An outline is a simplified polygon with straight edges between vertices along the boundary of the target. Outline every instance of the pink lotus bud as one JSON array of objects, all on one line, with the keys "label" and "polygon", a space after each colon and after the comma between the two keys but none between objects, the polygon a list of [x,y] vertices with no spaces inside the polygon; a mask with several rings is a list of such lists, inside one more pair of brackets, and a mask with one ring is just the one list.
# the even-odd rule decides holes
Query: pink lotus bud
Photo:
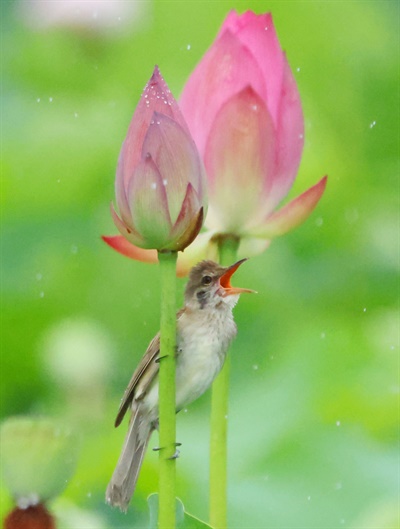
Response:
[{"label": "pink lotus bud", "polygon": [[271,14],[257,15],[249,11],[240,16],[232,10],[224,22],[217,38],[190,76],[183,91],[180,102],[181,108],[204,161],[208,177],[210,208],[206,223],[207,228],[222,234],[232,234],[242,237],[270,238],[285,233],[305,220],[317,204],[325,188],[326,178],[286,206],[278,214],[273,212],[289,191],[297,174],[304,142],[304,125],[300,99],[296,84],[284,53],[281,48],[274,27]]},{"label": "pink lotus bud", "polygon": [[205,192],[206,187],[204,169],[196,147],[177,104],[156,66],[150,80],[145,87],[133,117],[119,157],[116,178],[116,198],[120,216],[112,209],[113,220],[121,234],[131,243],[141,248],[161,250],[181,251],[193,241],[202,226],[206,201]]}]

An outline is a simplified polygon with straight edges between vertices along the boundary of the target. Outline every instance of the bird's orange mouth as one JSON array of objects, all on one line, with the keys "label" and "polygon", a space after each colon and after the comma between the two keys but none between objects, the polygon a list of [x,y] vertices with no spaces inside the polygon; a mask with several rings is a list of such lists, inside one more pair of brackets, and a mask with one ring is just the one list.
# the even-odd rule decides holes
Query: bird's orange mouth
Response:
[{"label": "bird's orange mouth", "polygon": [[222,288],[222,296],[226,296],[231,295],[245,293],[255,293],[255,291],[253,290],[243,288],[233,287],[230,282],[231,278],[236,271],[242,263],[248,259],[243,259],[238,261],[229,267],[225,273],[220,277],[220,285]]}]

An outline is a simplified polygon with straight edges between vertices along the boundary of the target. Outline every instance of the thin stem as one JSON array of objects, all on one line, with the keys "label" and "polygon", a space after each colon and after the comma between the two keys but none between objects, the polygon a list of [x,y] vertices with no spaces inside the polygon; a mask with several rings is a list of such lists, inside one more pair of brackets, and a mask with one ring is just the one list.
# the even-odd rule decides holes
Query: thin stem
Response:
[{"label": "thin stem", "polygon": [[[229,375],[230,367],[230,359],[228,354],[225,364],[219,375],[213,384],[212,390],[211,413],[210,461],[210,523],[213,528],[218,529],[227,529],[227,440],[228,418]],[[234,263],[237,257],[237,251],[239,243],[239,239],[232,237],[225,237],[220,239],[219,244],[219,251],[220,263],[224,265],[229,265]]]},{"label": "thin stem", "polygon": [[159,462],[159,514],[158,525],[159,529],[175,529],[176,465],[176,459],[171,459],[175,453],[176,431],[175,400],[176,391],[175,386],[175,361],[176,339],[176,266],[177,252],[158,252],[161,274],[161,312],[160,335],[160,359],[159,382],[159,442],[161,448]]}]

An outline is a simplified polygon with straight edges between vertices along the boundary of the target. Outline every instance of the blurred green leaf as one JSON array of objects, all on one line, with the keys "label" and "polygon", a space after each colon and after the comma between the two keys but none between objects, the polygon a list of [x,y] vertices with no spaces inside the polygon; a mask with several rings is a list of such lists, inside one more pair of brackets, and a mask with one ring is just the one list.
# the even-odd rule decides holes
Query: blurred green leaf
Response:
[{"label": "blurred green leaf", "polygon": [[[179,498],[176,498],[176,525],[177,529],[212,529],[210,525],[189,514],[185,511],[184,506],[182,502]],[[159,496],[156,492],[148,497],[148,502],[150,517],[150,522],[149,529],[158,529],[158,500]]]}]

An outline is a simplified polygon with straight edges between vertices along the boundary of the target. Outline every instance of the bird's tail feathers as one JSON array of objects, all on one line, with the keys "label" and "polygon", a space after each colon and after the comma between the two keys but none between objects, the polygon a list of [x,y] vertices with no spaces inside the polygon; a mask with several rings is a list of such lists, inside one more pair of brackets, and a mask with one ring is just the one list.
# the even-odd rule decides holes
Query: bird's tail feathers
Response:
[{"label": "bird's tail feathers", "polygon": [[133,414],[130,423],[128,432],[125,439],[121,454],[106,491],[106,502],[112,506],[119,507],[121,511],[126,512],[130,501],[135,489],[136,484],[142,463],[151,434],[154,428],[146,419],[141,411],[139,406]]}]

